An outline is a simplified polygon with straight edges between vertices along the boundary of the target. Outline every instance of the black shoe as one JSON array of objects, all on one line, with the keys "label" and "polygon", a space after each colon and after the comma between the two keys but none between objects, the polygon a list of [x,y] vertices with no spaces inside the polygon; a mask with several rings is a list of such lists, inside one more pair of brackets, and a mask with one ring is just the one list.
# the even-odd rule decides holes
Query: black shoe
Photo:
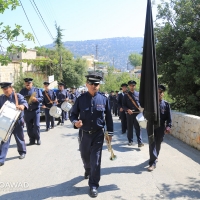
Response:
[{"label": "black shoe", "polygon": [[41,140],[37,140],[37,145],[41,145]]},{"label": "black shoe", "polygon": [[93,199],[94,198],[98,196],[98,192],[96,188],[91,188],[90,191],[90,195]]},{"label": "black shoe", "polygon": [[19,159],[24,159],[25,158],[25,154],[21,154],[19,157]]},{"label": "black shoe", "polygon": [[35,142],[30,142],[26,145],[28,146],[35,145]]},{"label": "black shoe", "polygon": [[89,174],[90,173],[86,172],[84,174],[84,179],[89,179]]},{"label": "black shoe", "polygon": [[4,164],[5,163],[0,163],[0,166],[3,166]]},{"label": "black shoe", "polygon": [[47,128],[46,131],[48,132],[50,129],[51,128]]},{"label": "black shoe", "polygon": [[156,165],[151,165],[153,166],[149,166],[148,169],[149,172],[153,171],[156,167]]},{"label": "black shoe", "polygon": [[56,124],[59,125],[60,125],[61,122],[60,121]]},{"label": "black shoe", "polygon": [[143,147],[145,145],[143,143],[139,143],[138,146],[139,147]]},{"label": "black shoe", "polygon": [[123,132],[121,133],[123,134],[127,133],[125,132],[127,131]]},{"label": "black shoe", "polygon": [[128,145],[131,146],[134,144],[131,142],[129,142]]}]

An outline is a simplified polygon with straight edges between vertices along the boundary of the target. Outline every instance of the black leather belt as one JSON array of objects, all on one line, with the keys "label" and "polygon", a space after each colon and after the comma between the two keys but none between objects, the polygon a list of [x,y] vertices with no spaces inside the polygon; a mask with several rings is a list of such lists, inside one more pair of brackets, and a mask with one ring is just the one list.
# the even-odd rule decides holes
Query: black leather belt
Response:
[{"label": "black leather belt", "polygon": [[28,109],[25,111],[34,111],[40,109],[38,108],[34,109]]},{"label": "black leather belt", "polygon": [[92,134],[101,130],[103,129],[101,128],[102,129],[88,131],[84,130],[81,131],[91,134]]}]

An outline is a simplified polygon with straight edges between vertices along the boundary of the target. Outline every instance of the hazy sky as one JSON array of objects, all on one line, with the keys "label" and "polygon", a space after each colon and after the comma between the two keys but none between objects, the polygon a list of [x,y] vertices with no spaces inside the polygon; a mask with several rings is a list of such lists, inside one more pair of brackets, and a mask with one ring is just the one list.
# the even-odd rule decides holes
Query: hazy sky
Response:
[{"label": "hazy sky", "polygon": [[[63,41],[73,41],[97,39],[116,37],[143,37],[144,31],[146,10],[147,0],[34,0],[53,37],[56,37],[55,25],[55,21],[64,31]],[[49,44],[54,42],[45,29],[32,6],[33,0],[21,0],[30,21],[41,45]],[[32,32],[32,31],[23,11],[22,7],[19,7],[13,11],[8,10],[1,14],[0,21],[4,22],[4,24],[12,26],[16,24],[22,25],[25,32]],[[36,43],[30,42],[25,44],[29,47],[39,46],[36,40]],[[153,6],[153,15],[155,20],[156,12],[156,6]],[[156,0],[157,4],[160,0]]]}]

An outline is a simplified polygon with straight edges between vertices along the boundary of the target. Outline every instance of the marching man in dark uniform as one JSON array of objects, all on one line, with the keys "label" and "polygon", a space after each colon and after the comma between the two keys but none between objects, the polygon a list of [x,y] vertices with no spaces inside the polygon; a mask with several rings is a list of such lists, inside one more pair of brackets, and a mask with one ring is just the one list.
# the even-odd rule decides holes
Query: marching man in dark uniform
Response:
[{"label": "marching man in dark uniform", "polygon": [[[77,95],[78,97],[78,91],[77,93],[76,88],[77,87],[73,86],[72,85],[71,90],[69,94],[69,103],[73,105],[74,105],[74,104],[76,100]],[[69,117],[70,115],[71,110],[67,113],[69,113]]]},{"label": "marching man in dark uniform", "polygon": [[51,123],[51,129],[55,128],[54,127],[55,118],[49,114],[50,108],[54,105],[56,105],[57,100],[55,92],[53,90],[49,89],[49,84],[51,83],[47,82],[42,83],[44,84],[44,91],[42,92],[44,99],[43,97],[42,107],[45,108],[45,115],[46,127],[46,131],[49,131],[50,129],[50,121]]},{"label": "marching man in dark uniform", "polygon": [[138,147],[140,147],[144,146],[143,141],[142,143],[141,130],[138,121],[137,122],[136,117],[139,113],[139,92],[135,91],[136,83],[135,81],[131,80],[128,82],[129,90],[130,90],[128,93],[124,95],[123,102],[123,109],[126,113],[127,121],[127,126],[128,132],[127,136],[128,140],[128,145],[131,146],[133,142],[133,126],[134,126],[136,133],[138,145]]},{"label": "marching man in dark uniform", "polygon": [[80,148],[81,157],[84,165],[85,171],[85,179],[89,178],[90,196],[95,198],[98,194],[97,188],[99,187],[100,175],[101,158],[103,142],[104,142],[104,126],[106,125],[109,136],[109,140],[111,141],[113,133],[113,122],[109,102],[107,97],[98,92],[99,88],[99,84],[103,77],[95,73],[86,76],[87,80],[86,85],[89,91],[83,94],[82,94],[77,98],[72,110],[71,114],[70,119],[74,126],[74,128],[79,128]]},{"label": "marching man in dark uniform", "polygon": [[24,96],[27,100],[29,105],[28,109],[24,111],[24,119],[26,124],[28,136],[30,141],[28,145],[34,145],[35,143],[35,141],[37,141],[37,145],[39,145],[41,144],[40,135],[40,103],[42,103],[43,99],[42,93],[40,89],[35,87],[33,87],[33,79],[31,78],[26,78],[24,79],[25,83],[25,88],[23,88],[20,92],[20,94]]},{"label": "marching man in dark uniform", "polygon": [[76,88],[77,87],[73,86],[71,88],[71,93],[69,95],[70,103],[71,101],[73,105],[74,104],[76,100],[76,96],[78,96],[78,91],[77,93]]},{"label": "marching man in dark uniform", "polygon": [[[11,85],[13,83],[6,82],[2,82],[0,85],[2,89],[4,94],[0,96],[0,109],[7,100],[15,104],[17,103],[16,102],[15,98],[17,98],[18,104],[19,105],[16,105],[17,109],[21,110],[22,111],[27,109],[28,107],[27,101],[26,101],[22,95],[18,94],[15,95],[15,94]],[[17,121],[14,129],[13,132],[17,145],[17,147],[19,154],[20,154],[19,159],[21,159],[25,158],[26,151],[26,147],[24,137],[24,133],[23,129],[24,123],[23,116],[23,112],[21,112],[21,113],[18,120]],[[4,165],[5,160],[8,150],[11,138],[9,138],[7,142],[1,142],[0,145],[0,166]]]},{"label": "marching man in dark uniform", "polygon": [[118,102],[118,92],[120,91],[115,91],[116,93],[114,96],[113,100],[114,108],[114,112],[115,116],[119,116]]},{"label": "marching man in dark uniform", "polygon": [[[64,89],[64,83],[60,83],[62,82],[58,83],[58,89],[60,89],[56,91],[57,100],[58,102],[57,106],[61,108],[61,106],[64,101],[68,101],[68,97],[69,95],[67,91],[67,90]],[[59,118],[59,120],[57,124],[58,125],[64,125],[65,115],[66,114],[65,111],[62,110],[61,118]]]},{"label": "marching man in dark uniform", "polygon": [[127,86],[129,86],[125,83],[121,85],[122,91],[123,92],[119,94],[118,101],[118,105],[120,114],[121,124],[122,130],[122,134],[125,134],[127,129],[127,123],[126,114],[124,110],[123,111],[123,106],[122,104],[124,95],[125,95],[127,91]]},{"label": "marching man in dark uniform", "polygon": [[110,105],[111,111],[114,115],[114,104],[113,106],[114,102],[114,98],[113,100],[114,96],[113,98],[114,92],[115,91],[111,91],[109,97],[108,96]]},{"label": "marching man in dark uniform", "polygon": [[154,131],[154,138],[155,140],[152,145],[149,145],[149,152],[150,156],[149,165],[148,171],[153,171],[156,167],[156,162],[158,161],[158,157],[161,147],[161,143],[163,140],[165,133],[170,133],[170,131],[172,124],[171,115],[171,111],[169,103],[163,100],[164,93],[166,89],[164,85],[159,85],[158,88],[160,107],[160,127],[156,128]]}]

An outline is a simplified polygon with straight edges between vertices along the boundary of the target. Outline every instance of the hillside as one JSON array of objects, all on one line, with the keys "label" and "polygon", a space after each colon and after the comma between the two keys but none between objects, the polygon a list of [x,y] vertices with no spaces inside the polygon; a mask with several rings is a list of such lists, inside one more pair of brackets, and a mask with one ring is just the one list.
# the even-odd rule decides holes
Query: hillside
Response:
[{"label": "hillside", "polygon": [[[130,54],[135,52],[140,53],[142,52],[143,41],[142,37],[135,38],[127,37],[122,37],[120,38],[112,38],[95,40],[77,41],[70,41],[64,42],[64,46],[74,54],[74,57],[80,57],[84,55],[96,55],[96,45],[98,45],[98,60],[104,62],[109,62],[112,66],[113,64],[113,57],[114,59],[114,64],[115,68],[123,69],[121,68],[127,68],[127,63],[128,57]],[[46,45],[47,48],[52,48],[54,44],[49,44],[51,45]]]}]

